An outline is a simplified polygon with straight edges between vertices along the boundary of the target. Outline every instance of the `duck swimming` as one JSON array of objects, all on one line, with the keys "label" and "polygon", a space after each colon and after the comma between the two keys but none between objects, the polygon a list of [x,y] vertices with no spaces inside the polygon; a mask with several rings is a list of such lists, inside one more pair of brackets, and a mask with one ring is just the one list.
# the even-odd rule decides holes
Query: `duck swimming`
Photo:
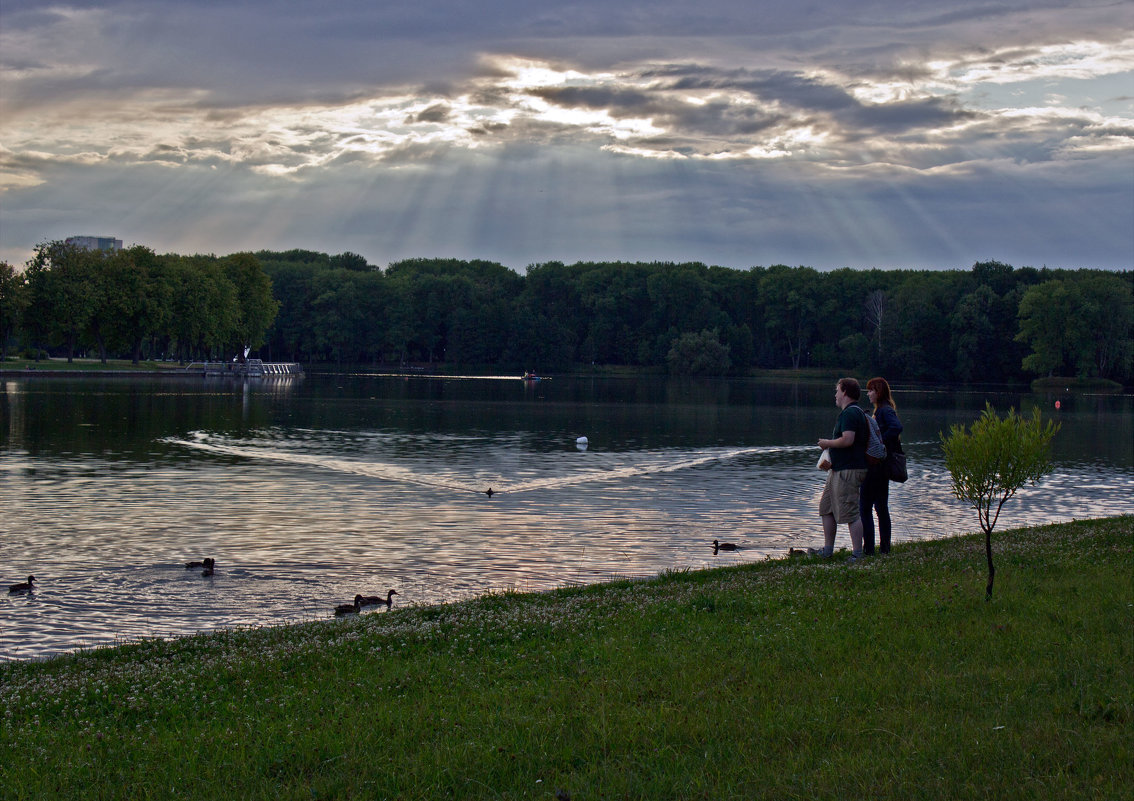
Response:
[{"label": "duck swimming", "polygon": [[8,590],[9,594],[14,594],[28,592],[32,591],[34,588],[35,577],[29,575],[26,582],[18,583],[10,586]]},{"label": "duck swimming", "polygon": [[493,494],[495,494],[494,490],[490,487],[485,491],[486,495],[491,498]]},{"label": "duck swimming", "polygon": [[211,570],[215,565],[215,560],[212,558],[206,558],[202,561],[191,561],[185,563],[185,569],[199,568],[203,567]]},{"label": "duck swimming", "polygon": [[356,601],[362,606],[384,605],[389,609],[392,604],[392,596],[400,594],[395,591],[397,590],[389,589],[386,597],[378,596],[356,596]]},{"label": "duck swimming", "polygon": [[357,614],[360,610],[362,595],[356,595],[354,602],[351,604],[343,604],[337,605],[334,609],[334,616],[341,616],[351,614]]},{"label": "duck swimming", "polygon": [[713,540],[714,555],[718,550],[729,551],[733,551],[738,550],[738,546],[732,543],[720,543],[716,540]]}]

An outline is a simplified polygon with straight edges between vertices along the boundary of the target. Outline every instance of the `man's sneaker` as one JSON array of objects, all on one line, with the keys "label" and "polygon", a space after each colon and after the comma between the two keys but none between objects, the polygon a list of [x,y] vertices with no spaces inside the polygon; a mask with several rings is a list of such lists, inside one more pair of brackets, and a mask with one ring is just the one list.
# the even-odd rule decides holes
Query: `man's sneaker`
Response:
[{"label": "man's sneaker", "polygon": [[856,555],[852,553],[846,560],[846,564],[854,564],[862,560],[862,555]]}]

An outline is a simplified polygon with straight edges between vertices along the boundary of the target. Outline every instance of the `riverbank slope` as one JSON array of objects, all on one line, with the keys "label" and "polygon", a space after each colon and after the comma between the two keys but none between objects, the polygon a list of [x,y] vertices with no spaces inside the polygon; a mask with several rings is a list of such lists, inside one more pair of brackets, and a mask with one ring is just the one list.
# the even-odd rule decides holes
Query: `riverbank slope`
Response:
[{"label": "riverbank slope", "polygon": [[534,594],[503,594],[445,606],[396,608],[389,612],[287,627],[235,631],[101,649],[42,662],[0,664],[0,796],[15,798],[716,798],[1123,798],[1134,783],[1134,588],[1131,581],[1134,517],[997,532],[995,536],[996,596],[986,603],[983,536],[910,543],[860,564],[797,558]]}]

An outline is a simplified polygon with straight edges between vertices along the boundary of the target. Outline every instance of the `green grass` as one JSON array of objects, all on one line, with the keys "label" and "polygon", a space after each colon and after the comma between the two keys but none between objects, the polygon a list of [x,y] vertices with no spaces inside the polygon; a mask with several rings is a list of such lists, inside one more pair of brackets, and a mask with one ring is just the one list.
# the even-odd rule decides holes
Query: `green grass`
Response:
[{"label": "green grass", "polygon": [[404,608],[355,618],[140,643],[48,660],[0,665],[0,795],[6,798],[143,798],[610,799],[878,798],[883,799],[1125,799],[1134,785],[1134,517],[997,532],[994,539],[997,574],[994,600],[986,603],[983,542],[980,535],[905,545],[859,565],[796,559],[534,594],[494,595],[459,604]]},{"label": "green grass", "polygon": [[97,372],[113,371],[140,372],[171,371],[184,370],[185,365],[180,365],[175,362],[142,361],[135,365],[128,359],[109,359],[104,364],[100,359],[76,358],[70,363],[64,358],[55,358],[36,360],[10,357],[0,364],[0,370],[19,371],[33,370],[38,371]]}]

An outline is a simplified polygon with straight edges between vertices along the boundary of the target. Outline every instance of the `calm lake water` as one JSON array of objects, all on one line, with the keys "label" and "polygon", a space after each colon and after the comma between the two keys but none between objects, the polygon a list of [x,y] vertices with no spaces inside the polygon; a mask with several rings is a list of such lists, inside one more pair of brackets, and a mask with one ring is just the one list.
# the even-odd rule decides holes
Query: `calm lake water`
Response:
[{"label": "calm lake water", "polygon": [[[437,603],[505,589],[532,590],[762,559],[823,540],[816,509],[824,475],[815,468],[817,438],[829,435],[836,416],[832,381],[789,384],[750,380],[684,381],[653,379],[563,378],[527,383],[513,377],[450,378],[313,373],[297,380],[0,378],[0,581],[5,586],[36,575],[36,592],[0,600],[0,660],[27,659],[144,637],[327,618],[335,604],[396,588],[395,604]],[[937,432],[975,419],[987,400],[1001,411],[1039,407],[1064,425],[1054,444],[1055,473],[1009,502],[997,528],[1134,512],[1134,398],[1130,395],[1038,395],[1007,391],[965,391],[896,385],[912,479],[890,494],[896,542],[977,530],[975,511],[951,497]],[[218,561],[211,579],[181,564],[208,556]],[[739,543],[741,551],[713,556],[713,538]],[[837,545],[850,545],[844,526]]]}]

